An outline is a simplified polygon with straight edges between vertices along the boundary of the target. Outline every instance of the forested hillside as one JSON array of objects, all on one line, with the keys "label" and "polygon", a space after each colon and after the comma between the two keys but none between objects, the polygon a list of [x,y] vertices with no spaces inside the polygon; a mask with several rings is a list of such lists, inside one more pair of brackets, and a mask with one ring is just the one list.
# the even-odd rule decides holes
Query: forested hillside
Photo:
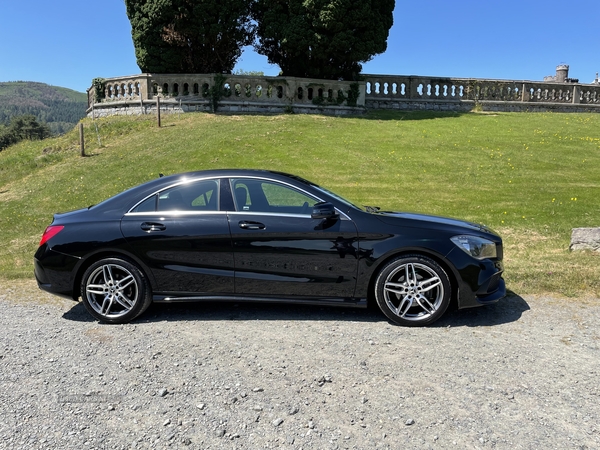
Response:
[{"label": "forested hillside", "polygon": [[87,94],[60,87],[51,86],[43,83],[18,81],[16,82],[0,82],[0,124],[7,125],[12,117],[30,114],[35,116],[39,122],[46,123],[53,134],[61,134],[69,130],[84,116],[87,105]]}]

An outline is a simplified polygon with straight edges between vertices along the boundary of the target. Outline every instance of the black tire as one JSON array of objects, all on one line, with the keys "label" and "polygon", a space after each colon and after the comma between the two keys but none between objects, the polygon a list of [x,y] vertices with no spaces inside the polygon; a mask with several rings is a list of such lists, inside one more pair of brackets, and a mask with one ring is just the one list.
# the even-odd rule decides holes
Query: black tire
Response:
[{"label": "black tire", "polygon": [[152,301],[151,289],[144,273],[135,265],[123,259],[117,258],[106,258],[92,264],[84,273],[81,284],[81,295],[84,304],[89,313],[101,322],[117,324],[130,322],[144,312]]},{"label": "black tire", "polygon": [[449,306],[451,295],[451,287],[449,277],[441,266],[433,260],[423,255],[407,255],[395,259],[387,263],[380,271],[375,282],[375,297],[380,310],[394,323],[405,326],[422,326],[431,324],[442,316]]}]

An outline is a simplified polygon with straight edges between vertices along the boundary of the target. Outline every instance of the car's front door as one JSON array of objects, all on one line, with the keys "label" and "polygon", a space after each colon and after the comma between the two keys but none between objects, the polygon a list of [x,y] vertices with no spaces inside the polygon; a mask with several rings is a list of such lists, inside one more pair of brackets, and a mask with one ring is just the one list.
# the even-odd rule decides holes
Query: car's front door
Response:
[{"label": "car's front door", "polygon": [[239,178],[230,180],[236,211],[228,211],[228,217],[234,250],[235,268],[235,294],[280,297],[343,298],[353,297],[356,285],[357,265],[357,231],[353,222],[345,217],[329,220],[311,218],[312,207],[321,200],[283,182],[257,178]]}]

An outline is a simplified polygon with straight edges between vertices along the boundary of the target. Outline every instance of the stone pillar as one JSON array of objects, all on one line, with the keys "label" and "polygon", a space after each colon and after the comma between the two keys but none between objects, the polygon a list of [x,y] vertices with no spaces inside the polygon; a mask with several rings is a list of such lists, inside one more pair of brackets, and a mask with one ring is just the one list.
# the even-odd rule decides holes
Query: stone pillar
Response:
[{"label": "stone pillar", "polygon": [[410,77],[410,83],[409,98],[412,99],[420,99],[421,97],[418,92],[418,88],[421,83],[422,80],[418,78],[412,77]]},{"label": "stone pillar", "polygon": [[576,104],[580,104],[581,89],[579,85],[575,85],[573,88],[572,97],[573,95],[572,102],[572,103]]},{"label": "stone pillar", "polygon": [[137,78],[140,84],[140,96],[142,101],[150,100],[152,97],[150,78],[148,75],[145,74]]},{"label": "stone pillar", "polygon": [[530,100],[529,95],[530,95],[528,90],[527,89],[525,84],[524,82],[522,86],[521,97],[521,102],[527,102]]},{"label": "stone pillar", "polygon": [[366,93],[366,83],[365,81],[361,81],[360,83],[359,81],[359,97],[357,101],[357,106],[363,106],[365,105]]}]

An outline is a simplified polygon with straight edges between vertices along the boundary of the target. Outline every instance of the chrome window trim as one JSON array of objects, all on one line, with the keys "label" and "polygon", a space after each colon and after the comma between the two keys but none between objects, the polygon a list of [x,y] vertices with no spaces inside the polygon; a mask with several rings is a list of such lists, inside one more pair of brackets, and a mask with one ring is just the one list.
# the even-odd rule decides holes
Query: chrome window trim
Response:
[{"label": "chrome window trim", "polygon": [[[179,211],[175,210],[173,211],[134,212],[128,212],[123,216],[127,217],[148,216],[165,218],[173,216],[177,217],[184,216],[218,215],[249,215],[273,217],[302,218],[306,218],[311,219],[311,214],[276,213],[272,212],[240,211]],[[351,220],[346,214],[336,208],[336,210],[340,215],[340,220]]]},{"label": "chrome window trim", "polygon": [[172,211],[163,211],[141,212],[129,212],[125,213],[124,217],[147,216],[167,217],[174,216],[187,216],[210,215],[226,215],[228,211],[220,211],[216,210],[208,211],[184,211],[174,210]]},{"label": "chrome window trim", "polygon": [[[227,214],[232,215],[250,215],[272,217],[278,217],[312,219],[311,214],[301,214],[285,213],[269,212],[247,211],[228,211]],[[340,211],[336,207],[336,211],[340,214],[340,220],[351,220],[344,212]],[[314,219],[317,220],[323,220],[321,219]]]},{"label": "chrome window trim", "polygon": [[[175,215],[179,216],[184,215],[226,214],[247,214],[284,217],[310,218],[311,214],[284,214],[267,212],[247,211],[223,211],[219,210],[207,211],[164,211],[142,212],[132,212],[137,206],[145,201],[149,198],[171,188],[185,184],[200,181],[216,180],[218,187],[218,203],[220,206],[220,180],[224,178],[228,179],[230,185],[230,189],[233,193],[233,180],[244,179],[262,180],[287,186],[308,196],[316,199],[320,202],[326,201],[320,197],[313,194],[288,182],[275,179],[274,178],[249,175],[250,176],[237,176],[223,175],[219,176],[213,175],[214,176],[196,177],[174,183],[154,192],[135,204],[124,216],[134,216],[151,215],[162,216]],[[342,220],[351,220],[348,215],[336,207],[336,209]]]}]

